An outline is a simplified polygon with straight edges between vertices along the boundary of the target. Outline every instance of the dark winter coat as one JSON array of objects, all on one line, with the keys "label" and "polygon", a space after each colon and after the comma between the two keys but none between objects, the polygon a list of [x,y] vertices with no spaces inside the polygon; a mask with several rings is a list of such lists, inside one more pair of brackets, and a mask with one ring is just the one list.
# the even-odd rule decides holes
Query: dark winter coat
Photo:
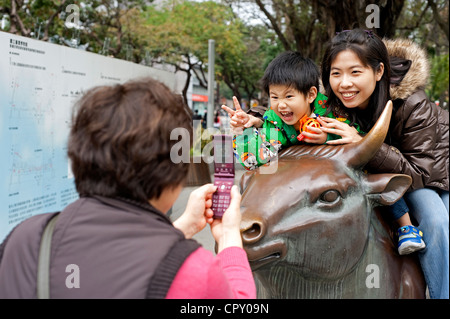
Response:
[{"label": "dark winter coat", "polygon": [[420,189],[426,187],[432,187],[449,191],[449,113],[429,100],[424,90],[429,77],[429,64],[426,54],[423,49],[413,42],[405,39],[384,40],[390,56],[400,57],[411,61],[411,67],[399,85],[391,86],[390,94],[394,104],[394,109],[388,135],[385,142],[366,167],[371,171],[387,173],[401,173],[411,176],[413,181],[410,190]]},{"label": "dark winter coat", "polygon": [[[179,268],[190,254],[200,246],[195,241],[186,239],[183,233],[175,228],[167,217],[148,204],[97,196],[95,197],[83,197],[66,207],[58,216],[52,238],[50,273],[50,298],[164,298],[165,294],[159,295],[161,288],[167,292]],[[17,226],[10,234],[0,247],[0,298],[36,298],[38,256],[42,233],[48,221],[55,214],[41,214],[29,218]]]}]

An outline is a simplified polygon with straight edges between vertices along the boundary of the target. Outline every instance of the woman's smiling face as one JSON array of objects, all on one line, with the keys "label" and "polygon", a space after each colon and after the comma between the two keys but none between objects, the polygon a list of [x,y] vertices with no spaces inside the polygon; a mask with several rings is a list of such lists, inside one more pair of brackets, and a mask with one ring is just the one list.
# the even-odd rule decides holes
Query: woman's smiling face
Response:
[{"label": "woman's smiling face", "polygon": [[274,84],[269,86],[270,101],[271,107],[274,111],[286,124],[294,126],[298,131],[299,127],[299,120],[305,115],[309,116],[312,111],[310,105],[313,102],[317,95],[317,89],[312,86],[307,96],[306,96],[293,87],[280,84]]},{"label": "woman's smiling face", "polygon": [[331,64],[331,69],[329,81],[332,89],[335,94],[347,108],[354,108],[365,109],[368,105],[371,96],[376,86],[377,81],[381,80],[384,70],[384,66],[382,62],[380,65],[379,70],[375,72],[371,67],[364,65],[353,51],[349,50],[345,50],[338,54]]}]

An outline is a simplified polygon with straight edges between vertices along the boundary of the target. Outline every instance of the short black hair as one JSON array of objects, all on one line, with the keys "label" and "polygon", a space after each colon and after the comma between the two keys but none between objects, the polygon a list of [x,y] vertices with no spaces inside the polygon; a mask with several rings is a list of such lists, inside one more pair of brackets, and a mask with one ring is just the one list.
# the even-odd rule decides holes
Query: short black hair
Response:
[{"label": "short black hair", "polygon": [[319,89],[319,71],[317,66],[311,59],[303,57],[298,51],[285,51],[272,60],[266,69],[261,82],[262,87],[267,94],[269,94],[269,85],[284,85],[291,86],[303,94],[306,95],[313,86]]}]

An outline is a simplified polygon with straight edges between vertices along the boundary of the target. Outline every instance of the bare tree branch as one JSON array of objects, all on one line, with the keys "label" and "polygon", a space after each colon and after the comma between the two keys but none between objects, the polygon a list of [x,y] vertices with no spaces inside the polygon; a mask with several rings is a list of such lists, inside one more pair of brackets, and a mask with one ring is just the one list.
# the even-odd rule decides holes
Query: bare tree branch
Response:
[{"label": "bare tree branch", "polygon": [[255,0],[256,4],[258,5],[260,9],[266,16],[269,20],[273,29],[277,35],[282,44],[285,49],[285,50],[289,50],[291,47],[289,43],[285,37],[283,33],[279,27],[276,20],[267,10],[261,0]]},{"label": "bare tree branch", "polygon": [[10,18],[12,23],[11,24],[11,32],[14,33],[18,33],[17,26],[19,26],[20,32],[23,36],[29,36],[31,32],[31,30],[26,28],[17,11],[17,7],[19,7],[20,8],[23,4],[23,2],[18,2],[18,0],[11,0],[11,7]]},{"label": "bare tree branch", "polygon": [[67,0],[62,0],[61,4],[57,7],[56,11],[51,15],[49,19],[48,19],[44,29],[44,35],[42,39],[43,41],[47,41],[48,39],[48,35],[49,29],[53,22],[56,16],[62,11],[65,4]]},{"label": "bare tree branch", "polygon": [[[439,13],[439,11],[436,4],[433,0],[428,0],[428,4],[431,8],[433,12],[433,16],[439,26],[444,32],[447,38],[447,42],[449,39],[449,22],[448,18],[447,21],[444,20]],[[448,10],[447,13],[448,15]]]}]

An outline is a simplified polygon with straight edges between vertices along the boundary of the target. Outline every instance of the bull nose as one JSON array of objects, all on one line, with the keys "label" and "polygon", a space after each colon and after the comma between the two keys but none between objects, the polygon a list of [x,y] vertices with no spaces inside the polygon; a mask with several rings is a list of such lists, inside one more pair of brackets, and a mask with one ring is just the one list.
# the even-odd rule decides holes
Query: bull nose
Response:
[{"label": "bull nose", "polygon": [[244,221],[241,223],[241,227],[240,229],[243,242],[244,245],[252,244],[258,241],[265,235],[266,229],[265,225],[262,221],[254,220],[252,221]]}]

